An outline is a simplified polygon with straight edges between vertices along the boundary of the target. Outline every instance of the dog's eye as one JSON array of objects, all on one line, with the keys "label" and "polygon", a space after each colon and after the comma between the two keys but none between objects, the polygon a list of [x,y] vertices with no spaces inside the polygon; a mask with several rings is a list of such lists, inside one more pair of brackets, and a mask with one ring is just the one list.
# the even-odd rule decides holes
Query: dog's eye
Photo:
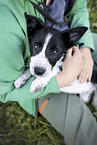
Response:
[{"label": "dog's eye", "polygon": [[33,47],[37,50],[40,48],[38,47],[40,46],[36,45]]},{"label": "dog's eye", "polygon": [[57,50],[53,50],[52,53],[53,54],[57,54],[58,51]]}]

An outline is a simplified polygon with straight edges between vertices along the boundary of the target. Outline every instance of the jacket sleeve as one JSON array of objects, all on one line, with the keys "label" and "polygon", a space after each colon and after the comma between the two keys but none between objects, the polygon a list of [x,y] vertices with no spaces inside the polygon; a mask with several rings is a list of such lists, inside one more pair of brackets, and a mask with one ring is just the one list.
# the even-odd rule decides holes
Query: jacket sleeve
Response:
[{"label": "jacket sleeve", "polygon": [[91,48],[92,52],[94,49],[94,45],[92,35],[90,29],[89,14],[87,7],[87,1],[85,0],[75,0],[75,1],[74,5],[72,9],[68,15],[68,19],[70,23],[70,28],[72,28],[80,26],[84,26],[88,27],[88,29],[86,33],[84,35],[79,41],[79,43],[83,43],[85,44],[81,47],[86,47]]},{"label": "jacket sleeve", "polygon": [[44,89],[37,93],[33,93],[35,94],[29,92],[30,86],[32,82],[34,79],[34,77],[30,78],[29,80],[22,88],[18,89],[14,88],[14,86],[12,82],[10,83],[4,83],[0,84],[1,88],[0,86],[1,91],[0,96],[0,101],[4,103],[6,103],[8,101],[16,101],[20,103],[21,101],[22,103],[28,100],[30,100],[34,99],[39,98],[48,94],[49,93],[59,93],[60,91],[59,87],[58,86],[56,81],[56,77],[51,78],[51,79],[48,84]]},{"label": "jacket sleeve", "polygon": [[14,101],[18,102],[19,105],[27,112],[31,115],[35,116],[36,109],[35,104],[35,99],[38,98],[39,98],[48,94],[49,93],[59,93],[60,91],[60,90],[57,84],[56,79],[57,78],[53,77],[45,88],[39,92],[34,94],[29,92],[29,89],[32,82],[34,78],[32,77],[22,88],[18,89],[14,88],[13,83],[14,82],[9,83],[5,82],[7,83],[1,83],[0,81],[0,101],[4,103],[6,103],[8,101]]}]

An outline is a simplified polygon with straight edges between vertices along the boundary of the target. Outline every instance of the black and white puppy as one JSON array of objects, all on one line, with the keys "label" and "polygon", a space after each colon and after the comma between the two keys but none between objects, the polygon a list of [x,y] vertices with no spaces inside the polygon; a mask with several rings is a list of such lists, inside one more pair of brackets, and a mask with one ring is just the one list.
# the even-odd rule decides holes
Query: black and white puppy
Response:
[{"label": "black and white puppy", "polygon": [[[47,26],[43,23],[40,19],[30,15],[26,15],[28,30],[28,36],[30,47],[31,56],[30,69],[26,70],[14,83],[16,88],[19,88],[25,84],[27,80],[31,77],[31,75],[35,76],[36,78],[32,83],[30,87],[30,92],[33,93],[37,92],[43,89],[48,83],[52,77],[56,75],[60,72],[60,68],[62,68],[62,63],[66,56],[66,54],[67,50],[76,44],[77,42],[83,35],[87,30],[87,29],[88,28],[83,26],[63,31],[60,31]],[[95,64],[93,73],[92,82],[87,82],[83,84],[80,83],[77,79],[68,86],[60,89],[60,91],[68,93],[80,94],[80,95],[85,102],[88,102],[90,99],[90,94],[96,90],[96,85],[93,83],[97,83],[97,67]]]}]

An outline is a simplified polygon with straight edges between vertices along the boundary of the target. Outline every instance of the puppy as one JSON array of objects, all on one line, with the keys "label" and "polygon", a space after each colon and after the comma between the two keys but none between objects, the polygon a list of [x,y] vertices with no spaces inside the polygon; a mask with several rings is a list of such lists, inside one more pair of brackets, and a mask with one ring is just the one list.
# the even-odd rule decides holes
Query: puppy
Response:
[{"label": "puppy", "polygon": [[[40,19],[30,15],[25,14],[25,16],[27,20],[27,30],[30,47],[31,56],[30,69],[27,70],[23,73],[25,74],[20,75],[14,83],[15,87],[18,88],[22,87],[31,76],[32,75],[36,77],[36,78],[32,83],[30,87],[30,91],[31,93],[35,93],[43,89],[48,83],[52,77],[57,75],[61,70],[62,68],[62,64],[66,56],[67,50],[75,45],[77,42],[83,35],[87,30],[87,27],[82,26],[80,27],[75,28],[63,31],[60,31],[47,26],[43,23]],[[68,86],[60,89],[60,91],[67,93],[80,94],[80,97],[86,102],[88,102],[90,99],[90,94],[94,92],[96,90],[97,76],[97,67],[95,63],[93,73],[92,80],[91,82],[87,82],[83,84],[80,83],[77,79]]]}]

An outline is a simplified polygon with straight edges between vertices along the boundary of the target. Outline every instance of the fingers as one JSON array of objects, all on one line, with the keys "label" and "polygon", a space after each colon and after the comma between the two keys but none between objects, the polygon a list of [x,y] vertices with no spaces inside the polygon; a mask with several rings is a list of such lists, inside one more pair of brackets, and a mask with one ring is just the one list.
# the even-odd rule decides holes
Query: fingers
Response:
[{"label": "fingers", "polygon": [[79,77],[79,81],[82,83],[85,83],[85,81],[88,81],[86,80],[91,81],[92,73],[93,69],[93,65],[88,63],[84,61],[84,62],[83,66],[82,71]]},{"label": "fingers", "polygon": [[67,57],[70,57],[74,55],[78,52],[79,52],[79,51],[78,47],[74,46],[72,48],[68,49],[67,53]]},{"label": "fingers", "polygon": [[[76,71],[79,72],[80,76],[79,74],[79,80],[82,84],[83,83],[88,80],[89,81],[91,81],[92,74],[93,68],[93,61],[91,56],[90,49],[88,48],[84,48],[78,49],[78,47],[74,46],[72,48],[67,51],[67,60],[68,58],[71,62],[72,60],[73,67],[75,66],[76,66]],[[79,67],[80,69],[77,68]],[[71,68],[73,69],[75,68],[73,68]]]},{"label": "fingers", "polygon": [[77,46],[73,46],[72,49],[74,53],[74,54],[79,51],[78,47]]},{"label": "fingers", "polygon": [[93,70],[93,66],[90,72],[90,74],[88,78],[88,81],[91,81],[92,74]]},{"label": "fingers", "polygon": [[88,80],[89,81],[91,81],[92,74],[93,68],[93,63],[94,65],[90,52],[85,50],[84,48],[83,50],[81,50],[84,62],[83,67],[81,73],[79,77],[79,81],[82,83],[83,83]]},{"label": "fingers", "polygon": [[70,49],[68,49],[67,54],[66,56],[69,57],[73,56],[72,55],[72,48]]},{"label": "fingers", "polygon": [[88,80],[89,81],[91,81],[92,71],[90,72],[86,71],[82,69],[82,71],[79,77],[79,81],[82,83],[84,83]]},{"label": "fingers", "polygon": [[88,72],[84,72],[86,71],[82,69],[82,71],[79,77],[79,81],[82,83],[86,83],[85,82],[88,78],[89,77]]},{"label": "fingers", "polygon": [[93,69],[94,63],[92,59],[90,66],[90,73],[88,79],[88,81],[92,81],[91,80]]}]

